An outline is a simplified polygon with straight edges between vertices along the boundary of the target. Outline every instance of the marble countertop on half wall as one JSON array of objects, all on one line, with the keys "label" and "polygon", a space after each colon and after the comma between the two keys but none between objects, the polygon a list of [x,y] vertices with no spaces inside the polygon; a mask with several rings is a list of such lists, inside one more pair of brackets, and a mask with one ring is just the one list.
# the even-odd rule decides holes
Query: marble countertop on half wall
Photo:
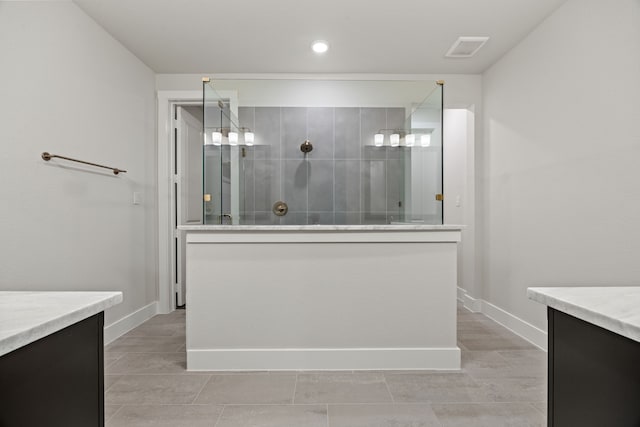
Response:
[{"label": "marble countertop on half wall", "polygon": [[0,291],[0,356],[1,356],[105,310],[110,307],[123,302],[122,292],[40,292]]},{"label": "marble countertop on half wall", "polygon": [[527,296],[531,299],[570,315],[636,341],[640,343],[640,286],[632,287],[535,287],[527,289]]},{"label": "marble countertop on half wall", "polygon": [[403,223],[401,224],[359,225],[184,225],[178,226],[178,230],[189,231],[453,231],[462,230],[465,226],[457,225],[432,225]]}]

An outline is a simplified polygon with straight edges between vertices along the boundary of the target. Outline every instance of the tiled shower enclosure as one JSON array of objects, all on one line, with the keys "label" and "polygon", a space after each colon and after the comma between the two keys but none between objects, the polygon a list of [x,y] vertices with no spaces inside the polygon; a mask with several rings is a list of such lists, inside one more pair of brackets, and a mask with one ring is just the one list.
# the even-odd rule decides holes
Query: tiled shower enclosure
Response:
[{"label": "tiled shower enclosure", "polygon": [[[261,107],[239,107],[239,122],[254,130],[257,146],[244,148],[246,157],[241,157],[241,198],[240,203],[241,221],[245,224],[329,224],[381,223],[400,220],[404,174],[404,157],[402,151],[364,145],[364,139],[372,139],[378,129],[403,128],[405,116],[403,108]],[[289,209],[288,214],[280,218],[272,213],[273,203],[280,200],[285,201]],[[313,146],[313,150],[305,155],[299,147],[307,139]]]}]

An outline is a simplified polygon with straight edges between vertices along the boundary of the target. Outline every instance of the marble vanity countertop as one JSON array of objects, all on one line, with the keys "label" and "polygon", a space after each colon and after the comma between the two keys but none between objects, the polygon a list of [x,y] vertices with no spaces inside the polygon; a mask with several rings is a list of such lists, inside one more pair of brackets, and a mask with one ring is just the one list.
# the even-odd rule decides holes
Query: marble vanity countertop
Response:
[{"label": "marble vanity countertop", "polygon": [[103,311],[108,308],[122,302],[123,297],[121,292],[22,292],[0,291],[0,357],[12,351]]},{"label": "marble vanity countertop", "polygon": [[640,342],[640,286],[633,287],[540,287],[528,288],[527,296],[531,299],[563,312],[631,339]]},{"label": "marble vanity countertop", "polygon": [[462,230],[465,226],[457,225],[436,225],[414,224],[404,223],[400,224],[362,225],[186,225],[178,226],[178,230],[189,231],[290,231],[316,231],[320,232],[341,231],[455,231]]}]

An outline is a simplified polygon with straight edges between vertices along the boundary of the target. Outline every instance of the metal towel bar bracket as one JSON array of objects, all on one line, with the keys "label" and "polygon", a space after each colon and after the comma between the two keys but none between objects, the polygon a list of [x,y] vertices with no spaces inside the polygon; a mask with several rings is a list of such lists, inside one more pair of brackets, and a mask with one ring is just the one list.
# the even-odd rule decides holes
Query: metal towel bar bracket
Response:
[{"label": "metal towel bar bracket", "polygon": [[117,175],[120,173],[126,173],[127,171],[122,169],[106,166],[90,162],[84,161],[63,156],[47,153],[49,152],[43,152],[41,156],[43,160],[48,161],[54,158],[58,158],[70,161],[76,162],[93,166],[112,170],[115,175]]}]

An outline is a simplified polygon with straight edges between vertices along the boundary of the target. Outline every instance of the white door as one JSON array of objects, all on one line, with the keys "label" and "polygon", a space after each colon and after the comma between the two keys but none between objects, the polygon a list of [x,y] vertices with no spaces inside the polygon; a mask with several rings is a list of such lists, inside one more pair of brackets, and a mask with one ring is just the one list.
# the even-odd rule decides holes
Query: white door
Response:
[{"label": "white door", "polygon": [[[203,224],[203,148],[202,119],[195,114],[190,113],[185,107],[176,106],[176,144],[175,148],[176,170],[176,225],[190,225]],[[176,233],[176,281],[177,305],[180,306],[184,305],[186,296],[185,277],[186,248],[183,233]]]}]

